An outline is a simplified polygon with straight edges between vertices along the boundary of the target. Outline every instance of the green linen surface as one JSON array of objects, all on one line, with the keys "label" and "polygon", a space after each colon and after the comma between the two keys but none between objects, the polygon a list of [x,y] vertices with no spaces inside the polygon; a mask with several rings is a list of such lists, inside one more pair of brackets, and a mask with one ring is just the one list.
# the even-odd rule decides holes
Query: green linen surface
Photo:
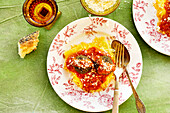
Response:
[{"label": "green linen surface", "polygon": [[[47,30],[44,28],[37,28],[32,26],[26,22],[22,14],[22,6],[25,0],[0,0],[0,112],[5,113],[61,113],[80,113],[84,112],[73,108],[60,99],[53,89],[49,81],[47,74],[46,63],[48,50],[53,39],[62,28],[71,22],[80,18],[86,17],[90,14],[85,11],[81,5],[80,0],[57,0],[58,5],[59,9],[62,13],[61,17],[57,21],[54,25],[51,30]],[[137,41],[141,49],[143,60],[143,71],[141,79],[137,89],[138,94],[145,104],[147,113],[170,113],[170,57],[159,53],[146,44],[137,31],[134,24],[132,14],[132,8],[133,0],[122,0],[120,5],[116,11],[109,15],[104,17],[112,19],[123,25],[133,34]],[[26,35],[35,31],[40,30],[38,49],[25,57],[24,59],[21,59],[18,54],[18,50],[17,43],[19,39]],[[132,95],[129,99],[120,106],[120,113],[137,113],[134,96]],[[111,110],[104,112],[107,113],[111,113]]]}]

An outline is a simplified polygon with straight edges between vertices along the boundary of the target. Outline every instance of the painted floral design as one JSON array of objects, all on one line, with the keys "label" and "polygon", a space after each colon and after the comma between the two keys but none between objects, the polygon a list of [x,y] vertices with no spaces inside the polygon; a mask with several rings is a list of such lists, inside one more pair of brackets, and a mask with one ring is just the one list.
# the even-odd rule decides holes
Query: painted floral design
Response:
[{"label": "painted floral design", "polygon": [[119,105],[123,103],[125,100],[123,97],[123,93],[121,92],[120,91],[119,98]]},{"label": "painted floral design", "polygon": [[93,103],[89,101],[84,101],[83,103],[85,104],[83,105],[87,107],[87,109],[92,108],[90,109],[95,109],[95,107],[91,105]]},{"label": "painted floral design", "polygon": [[124,30],[121,29],[119,24],[115,23],[113,29],[110,31],[116,33],[115,39],[117,40],[121,40],[122,42],[130,52],[131,48],[131,45],[129,41],[125,39],[127,38],[126,37],[129,33],[130,32],[124,29]]},{"label": "painted floral design", "polygon": [[99,103],[104,106],[110,108],[113,104],[113,97],[111,95],[107,94],[103,94],[102,96],[101,94],[98,100]]},{"label": "painted floral design", "polygon": [[88,39],[91,35],[95,35],[94,34],[98,32],[94,29],[97,28],[97,25],[103,26],[103,24],[104,24],[108,21],[103,19],[104,18],[93,18],[89,17],[89,18],[91,22],[91,24],[86,27],[85,27],[83,32],[88,36]]},{"label": "painted floral design", "polygon": [[165,35],[161,34],[163,33],[158,32],[158,27],[157,25],[158,19],[156,15],[156,10],[153,5],[155,2],[155,0],[146,1],[142,0],[134,0],[133,3],[133,13],[134,21],[136,25],[137,29],[142,37],[151,47],[160,52],[167,55],[170,55],[170,38]]},{"label": "painted floral design", "polygon": [[60,74],[61,75],[62,75],[61,71],[59,70],[63,68],[63,64],[59,64],[56,62],[56,58],[54,56],[53,58],[53,64],[50,64],[48,70],[49,73],[53,73],[54,74],[56,72]]},{"label": "painted floral design", "polygon": [[143,17],[146,12],[146,7],[148,7],[148,3],[147,3],[143,0],[135,0],[133,6],[133,8],[136,10],[135,15],[135,19],[134,17],[135,21],[141,21]]},{"label": "painted floral design", "polygon": [[116,38],[118,41],[120,37],[121,38],[125,39],[126,37],[129,33],[130,32],[124,29],[125,30],[123,30],[119,28],[121,26],[119,24],[115,23],[112,31],[110,32],[115,32],[116,34]]},{"label": "painted floral design", "polygon": [[[85,99],[90,98],[96,99],[94,98],[98,97],[91,93],[88,93],[84,91],[77,87],[76,86],[73,82],[72,79],[70,79],[66,82],[68,83],[63,83],[63,84],[65,88],[65,92],[62,93],[62,96],[71,96],[70,104],[71,103],[73,103],[78,102],[83,101],[83,102],[84,103],[84,107],[85,106],[88,108],[94,109],[95,107],[91,105],[91,103],[92,102],[88,101]],[[82,100],[86,100],[87,101],[85,101]]]},{"label": "painted floral design", "polygon": [[64,45],[65,41],[61,39],[59,33],[56,38],[55,37],[54,42],[52,48],[51,47],[50,51],[55,51],[60,55],[61,55],[65,52],[64,51],[61,47]]},{"label": "painted floral design", "polygon": [[[137,80],[139,76],[139,72],[141,71],[141,63],[137,63],[136,66],[131,67],[133,71],[132,72],[128,72],[132,83],[135,84],[137,84],[136,80]],[[123,72],[119,79],[119,81],[121,84],[130,86],[130,85],[126,72]]]},{"label": "painted floral design", "polygon": [[164,41],[166,41],[170,40],[167,36],[163,35],[156,30],[158,29],[154,27],[157,25],[157,24],[155,20],[156,19],[151,19],[149,22],[145,22],[146,26],[146,28],[145,33],[149,34],[152,38],[151,37],[149,43],[156,43]]},{"label": "painted floral design", "polygon": [[58,76],[54,74],[54,75],[51,76],[51,79],[52,85],[57,85],[59,80],[60,80],[61,76],[55,77]]},{"label": "painted floral design", "polygon": [[71,26],[73,27],[67,26],[67,28],[64,33],[63,33],[65,37],[64,38],[66,42],[67,38],[71,37],[72,35],[76,34],[75,29],[77,27],[77,23],[76,25]]}]

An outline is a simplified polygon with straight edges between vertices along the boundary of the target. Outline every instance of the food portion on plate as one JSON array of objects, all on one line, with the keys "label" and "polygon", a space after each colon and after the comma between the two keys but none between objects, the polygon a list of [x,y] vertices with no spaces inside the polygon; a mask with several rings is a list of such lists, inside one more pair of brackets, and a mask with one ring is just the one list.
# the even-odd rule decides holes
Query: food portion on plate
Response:
[{"label": "food portion on plate", "polygon": [[34,32],[20,39],[18,43],[18,53],[22,59],[23,58],[24,58],[26,54],[28,54],[32,52],[32,51],[37,49],[37,46],[39,41],[38,36],[39,38],[39,31],[35,31],[37,32]]},{"label": "food portion on plate", "polygon": [[[51,84],[54,90],[61,99],[68,104],[73,107],[80,110],[87,112],[104,112],[108,110],[112,109],[115,86],[115,78],[114,71],[106,71],[102,72],[102,71],[96,69],[97,65],[94,66],[94,64],[101,64],[101,63],[110,65],[114,64],[113,69],[115,66],[114,51],[111,47],[111,41],[116,39],[120,41],[127,47],[131,57],[131,62],[129,64],[127,69],[130,74],[131,79],[133,84],[135,88],[137,87],[141,78],[143,64],[142,60],[142,56],[139,45],[133,35],[122,25],[114,20],[102,17],[85,17],[72,22],[65,26],[56,36],[53,40],[49,49],[47,59],[47,67],[48,77]],[[124,72],[120,78],[120,88],[119,106],[123,103],[132,95],[132,91],[127,78]],[[89,89],[83,85],[91,86],[96,84],[92,84],[88,81],[86,82],[90,84],[83,84],[81,81],[85,80],[78,77],[83,77],[83,75],[78,73],[77,70],[81,73],[87,73],[93,69],[95,74],[105,78],[104,80],[97,78],[96,80],[101,81],[98,88],[93,88],[93,86]],[[93,48],[97,52],[100,50],[104,56],[98,56],[101,58],[95,63],[89,56],[82,54],[84,55],[76,55],[79,51],[86,50],[87,52]],[[68,70],[66,63],[66,61],[69,61],[68,58],[73,55],[75,61],[74,64],[70,65],[72,67],[73,71]],[[84,77],[87,80],[93,77],[95,75],[90,75],[92,76],[87,76],[87,79]],[[81,65],[84,66],[83,71],[80,72]],[[84,62],[88,63],[85,66],[80,63]],[[75,67],[79,67],[78,69],[73,68]],[[82,76],[78,76],[78,75],[82,75]],[[110,74],[107,73],[111,72]]]},{"label": "food portion on plate", "polygon": [[97,37],[90,43],[81,42],[81,43],[77,45],[73,45],[70,50],[65,51],[64,56],[65,60],[64,69],[70,72],[72,77],[73,82],[79,87],[85,91],[88,92],[92,93],[93,92],[97,92],[105,89],[111,81],[111,80],[115,80],[115,77],[113,73],[115,69],[114,56],[112,52],[112,50],[108,43],[106,38],[104,37]]},{"label": "food portion on plate", "polygon": [[158,23],[157,22],[158,30],[158,31],[162,33],[162,34],[166,34],[169,38],[170,36],[170,0],[156,0],[156,3],[154,3],[154,6],[157,11]]}]

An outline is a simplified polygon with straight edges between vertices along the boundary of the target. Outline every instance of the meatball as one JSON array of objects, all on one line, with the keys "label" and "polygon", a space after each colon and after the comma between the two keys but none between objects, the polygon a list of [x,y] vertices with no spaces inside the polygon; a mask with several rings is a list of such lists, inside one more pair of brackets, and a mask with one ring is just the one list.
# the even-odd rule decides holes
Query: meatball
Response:
[{"label": "meatball", "polygon": [[80,55],[76,57],[74,61],[73,65],[76,71],[81,74],[84,74],[90,71],[93,66],[93,62],[91,61],[92,60],[87,57],[88,56],[81,55]]},{"label": "meatball", "polygon": [[109,56],[101,56],[97,61],[95,67],[96,65],[96,69],[98,74],[107,75],[111,73],[113,70],[114,72],[114,68],[115,66],[112,60]]}]

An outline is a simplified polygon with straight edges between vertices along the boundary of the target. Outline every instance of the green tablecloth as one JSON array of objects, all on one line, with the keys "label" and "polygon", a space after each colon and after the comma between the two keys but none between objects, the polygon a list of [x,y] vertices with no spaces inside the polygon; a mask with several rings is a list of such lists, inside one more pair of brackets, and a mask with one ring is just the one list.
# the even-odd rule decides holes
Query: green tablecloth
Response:
[{"label": "green tablecloth", "polygon": [[[57,0],[58,5],[61,12],[62,10],[62,15],[57,21],[54,25],[51,30],[47,30],[43,28],[37,28],[30,25],[26,22],[22,14],[22,5],[24,2],[24,0],[0,0],[0,112],[5,113],[21,113],[25,112],[30,113],[34,112],[51,113],[78,113],[83,112],[73,108],[60,99],[53,89],[49,81],[47,74],[46,63],[48,50],[53,39],[60,30],[65,26],[71,22],[82,17],[86,17],[90,14],[84,10],[80,3],[80,0]],[[123,25],[133,34],[137,41],[141,49],[143,60],[143,71],[141,79],[137,89],[138,94],[145,104],[148,113],[170,113],[170,57],[164,55],[154,50],[149,46],[145,43],[137,31],[133,22],[132,13],[132,0],[122,0],[120,5],[116,11],[109,15],[105,17],[115,20]],[[17,43],[19,39],[28,34],[37,30],[40,30],[40,41],[37,50],[28,55],[23,59],[20,58],[17,52]],[[135,100],[133,94],[127,101],[120,106],[120,113],[136,113]],[[106,113],[111,113],[111,111],[106,111]]]}]

